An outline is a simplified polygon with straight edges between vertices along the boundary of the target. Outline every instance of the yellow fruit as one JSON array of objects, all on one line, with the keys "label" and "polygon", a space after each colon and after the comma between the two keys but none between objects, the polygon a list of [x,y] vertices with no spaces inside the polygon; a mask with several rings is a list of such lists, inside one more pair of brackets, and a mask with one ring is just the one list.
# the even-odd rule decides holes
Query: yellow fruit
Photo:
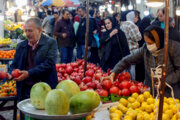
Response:
[{"label": "yellow fruit", "polygon": [[151,106],[154,111],[155,108],[155,104],[151,104],[150,106]]},{"label": "yellow fruit", "polygon": [[126,107],[128,105],[128,101],[124,98],[121,98],[119,102],[121,103]]},{"label": "yellow fruit", "polygon": [[179,99],[175,99],[177,103],[180,103],[180,100]]},{"label": "yellow fruit", "polygon": [[146,113],[144,113],[144,120],[150,120],[150,115]]},{"label": "yellow fruit", "polygon": [[169,115],[170,118],[174,117],[173,116],[173,112],[170,108],[169,110],[167,110],[166,109],[165,114]]},{"label": "yellow fruit", "polygon": [[119,114],[120,118],[124,115],[123,114],[120,110],[115,110],[115,112],[113,112]]},{"label": "yellow fruit", "polygon": [[135,102],[136,99],[132,97],[130,97],[129,96],[128,101],[131,103]]},{"label": "yellow fruit", "polygon": [[178,112],[177,115],[177,119],[180,119],[180,112]]},{"label": "yellow fruit", "polygon": [[132,104],[130,103],[128,103],[127,108],[131,108],[132,106]]},{"label": "yellow fruit", "polygon": [[134,119],[130,116],[125,116],[123,120],[132,120]]},{"label": "yellow fruit", "polygon": [[169,97],[168,99],[167,97],[167,102],[172,101],[173,101],[173,98]]},{"label": "yellow fruit", "polygon": [[148,98],[147,101],[148,104],[151,105],[149,104],[154,104],[155,102],[153,98]]},{"label": "yellow fruit", "polygon": [[144,120],[144,115],[142,113],[138,113],[137,116],[136,120]]},{"label": "yellow fruit", "polygon": [[126,107],[120,103],[120,105],[119,103],[117,107],[120,111],[123,107]]},{"label": "yellow fruit", "polygon": [[134,109],[138,112],[136,113],[142,113],[142,110],[138,108],[139,109]]},{"label": "yellow fruit", "polygon": [[141,104],[141,108],[140,109],[144,111],[146,108],[147,104],[148,103],[144,102]]},{"label": "yellow fruit", "polygon": [[149,113],[153,112],[153,107],[152,109],[151,105],[146,105],[145,110],[145,111]]},{"label": "yellow fruit", "polygon": [[132,113],[132,115],[131,115],[133,118],[134,120],[137,116],[138,113],[135,109]]},{"label": "yellow fruit", "polygon": [[139,95],[138,94],[138,93],[134,93],[133,92],[132,97],[136,99],[136,97],[137,99]]},{"label": "yellow fruit", "polygon": [[167,97],[164,97],[164,102],[167,103],[168,101],[167,102]]},{"label": "yellow fruit", "polygon": [[125,114],[126,113],[128,109],[125,107],[123,109],[122,107],[122,112]]},{"label": "yellow fruit", "polygon": [[109,110],[110,113],[112,113],[116,111],[118,109],[115,107],[111,107]]},{"label": "yellow fruit", "polygon": [[131,108],[129,108],[126,113],[126,115],[130,115],[128,114],[132,113],[133,109]]},{"label": "yellow fruit", "polygon": [[164,103],[163,108],[163,112],[164,112],[169,109],[169,105],[166,103]]},{"label": "yellow fruit", "polygon": [[168,100],[169,105],[174,104],[176,104],[174,100],[170,100],[169,102]]},{"label": "yellow fruit", "polygon": [[177,115],[175,114],[172,118],[171,120],[177,120]]},{"label": "yellow fruit", "polygon": [[141,103],[144,102],[144,96],[143,95],[139,95],[137,99],[137,101]]},{"label": "yellow fruit", "polygon": [[140,107],[140,103],[138,101],[134,101],[136,102],[132,103],[132,108],[135,109]]},{"label": "yellow fruit", "polygon": [[162,120],[170,120],[170,119],[169,115],[163,113]]},{"label": "yellow fruit", "polygon": [[177,103],[179,111],[180,111],[180,103]]},{"label": "yellow fruit", "polygon": [[119,103],[118,108],[121,112],[126,113],[128,109],[124,106],[121,104],[120,105]]},{"label": "yellow fruit", "polygon": [[116,117],[118,118],[115,117],[110,120],[120,120],[120,118]]},{"label": "yellow fruit", "polygon": [[146,99],[150,97],[150,95],[151,95],[149,91],[146,91],[142,94],[144,95],[144,99],[145,97]]},{"label": "yellow fruit", "polygon": [[110,116],[111,120],[113,118],[119,118],[120,119],[121,118],[119,114],[117,113],[111,113]]},{"label": "yellow fruit", "polygon": [[151,119],[149,120],[155,120],[155,114],[153,113],[151,113],[150,116]]},{"label": "yellow fruit", "polygon": [[171,108],[174,114],[178,113],[177,112],[177,110],[176,105],[172,105]]}]

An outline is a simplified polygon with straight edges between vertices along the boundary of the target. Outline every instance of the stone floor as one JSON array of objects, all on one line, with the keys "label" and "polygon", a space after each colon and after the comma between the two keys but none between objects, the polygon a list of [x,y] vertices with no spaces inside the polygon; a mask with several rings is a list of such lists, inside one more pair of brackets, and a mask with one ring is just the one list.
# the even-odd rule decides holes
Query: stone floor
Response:
[{"label": "stone floor", "polygon": [[[8,110],[10,111],[0,111],[0,115],[2,115],[5,119],[6,120],[13,120],[13,110]],[[14,104],[12,103],[14,102],[10,101],[8,102],[7,102],[5,106],[10,106]],[[18,118],[19,114],[19,111],[17,111],[17,120],[18,120],[19,116]],[[1,120],[1,117],[0,119]]]}]

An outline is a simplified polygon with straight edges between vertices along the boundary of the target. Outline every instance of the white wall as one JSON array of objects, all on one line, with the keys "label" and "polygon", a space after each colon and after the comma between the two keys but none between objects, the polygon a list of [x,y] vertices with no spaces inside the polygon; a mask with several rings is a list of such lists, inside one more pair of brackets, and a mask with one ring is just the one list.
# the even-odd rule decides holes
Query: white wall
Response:
[{"label": "white wall", "polygon": [[4,24],[3,26],[4,18],[4,0],[0,0],[0,37],[3,38],[4,36]]}]

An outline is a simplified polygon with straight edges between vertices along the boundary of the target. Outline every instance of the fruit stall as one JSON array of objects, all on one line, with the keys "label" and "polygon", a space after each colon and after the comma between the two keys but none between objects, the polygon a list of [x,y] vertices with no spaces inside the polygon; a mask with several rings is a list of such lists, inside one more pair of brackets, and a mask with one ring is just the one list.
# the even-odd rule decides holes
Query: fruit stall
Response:
[{"label": "fruit stall", "polygon": [[[58,79],[59,82],[56,89],[52,89],[45,83],[40,82],[34,85],[31,90],[31,94],[29,99],[22,101],[18,104],[18,108],[30,118],[43,119],[51,119],[55,120],[57,119],[62,120],[66,119],[71,120],[71,119],[84,120],[141,120],[156,120],[158,116],[159,98],[154,98],[150,92],[150,88],[142,83],[135,81],[130,80],[130,75],[127,71],[116,75],[113,82],[108,79],[101,81],[102,77],[110,76],[110,69],[107,73],[103,72],[101,68],[91,63],[87,63],[87,70],[84,78],[84,60],[78,60],[74,62],[66,64],[56,64],[56,67]],[[164,97],[163,117],[161,118],[164,120],[179,120],[180,116],[179,112],[180,108],[180,100],[171,98]]]},{"label": "fruit stall", "polygon": [[56,66],[58,81],[59,82],[56,89],[51,89],[49,85],[45,83],[41,82],[34,85],[31,89],[30,98],[20,102],[17,106],[26,116],[26,118],[31,119],[35,118],[36,119],[51,119],[56,120],[56,119],[60,120],[69,119],[67,120],[73,119],[82,120],[86,119],[87,120],[100,120],[100,116],[102,117],[102,115],[97,115],[101,112],[101,109],[109,108],[112,104],[116,104],[119,101],[126,100],[136,101],[129,96],[136,94],[136,96],[142,94],[146,91],[150,91],[150,88],[142,83],[135,81],[130,80],[130,75],[127,71],[119,74],[115,77],[113,82],[108,79],[101,81],[102,77],[106,77],[106,76],[110,75],[110,70],[106,73],[101,70],[103,69],[92,63],[87,63],[87,70],[84,77],[84,60],[78,60],[72,63],[64,64],[56,64]]},{"label": "fruit stall", "polygon": [[[11,81],[7,81],[7,78],[8,76],[6,72],[7,72],[14,57],[14,55],[16,51],[15,48],[16,50],[17,43],[24,39],[25,39],[24,34],[23,28],[23,24],[16,24],[8,20],[4,21],[4,38],[0,38],[0,81],[1,79],[0,86],[0,111],[6,111],[13,110],[13,120],[16,120],[17,110],[17,99],[16,94],[17,96],[16,87],[16,82],[12,80]],[[2,120],[6,119],[4,117],[0,115],[0,119]],[[11,101],[14,103],[11,105],[9,105],[8,102]]]},{"label": "fruit stall", "polygon": [[[0,83],[0,111],[4,111],[13,110],[13,120],[16,120],[17,110],[17,101],[16,94],[17,96],[16,87],[16,82],[12,80],[10,81],[6,81],[6,80],[8,76],[6,72],[4,71],[0,71],[0,78],[2,81]],[[9,106],[6,105],[8,101],[13,101],[13,105],[9,105]],[[2,120],[6,120],[5,119],[4,117],[0,115],[0,119]]]}]

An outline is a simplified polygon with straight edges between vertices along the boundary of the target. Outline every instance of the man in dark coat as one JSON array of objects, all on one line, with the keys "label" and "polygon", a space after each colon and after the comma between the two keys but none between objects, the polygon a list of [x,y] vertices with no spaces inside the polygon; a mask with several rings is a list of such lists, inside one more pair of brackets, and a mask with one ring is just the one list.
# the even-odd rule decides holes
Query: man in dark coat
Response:
[{"label": "man in dark coat", "polygon": [[64,11],[63,9],[62,15],[63,13],[63,18],[57,22],[57,25],[55,27],[55,35],[57,36],[58,46],[60,51],[61,57],[60,55],[61,61],[61,63],[68,63],[72,61],[73,54],[74,42],[75,32],[74,34],[74,29],[72,21],[70,21],[69,16],[69,11],[65,9]]},{"label": "man in dark coat", "polygon": [[10,69],[9,73],[11,73],[13,69],[21,69],[20,74],[21,74],[18,78],[14,78],[14,79],[17,83],[17,94],[18,100],[21,100],[26,99],[30,97],[30,91],[32,86],[40,81],[48,83],[51,87],[53,89],[55,88],[58,82],[57,77],[56,67],[55,64],[57,56],[57,43],[53,38],[46,36],[42,33],[41,23],[39,18],[31,18],[25,22],[25,31],[28,39],[18,44],[13,62]]},{"label": "man in dark coat", "polygon": [[157,16],[158,16],[152,24],[153,25],[155,25],[161,27],[163,30],[165,27],[165,23],[164,25],[165,17],[165,9],[164,8],[162,9],[158,9],[157,12]]},{"label": "man in dark coat", "polygon": [[176,29],[175,25],[175,21],[171,16],[169,19],[169,39],[179,42],[180,42],[180,32]]},{"label": "man in dark coat", "polygon": [[[82,7],[78,9],[78,11],[81,16],[81,21],[80,21],[78,30],[76,35],[77,49],[77,57],[78,59],[82,59],[83,58],[85,53],[84,54],[85,48],[85,41],[86,25],[86,11],[85,7]],[[98,29],[97,23],[96,23],[95,19],[94,19],[90,17],[89,22],[89,33],[88,48],[90,51],[91,47],[97,47],[96,41],[93,35],[95,35],[97,33]]]}]

